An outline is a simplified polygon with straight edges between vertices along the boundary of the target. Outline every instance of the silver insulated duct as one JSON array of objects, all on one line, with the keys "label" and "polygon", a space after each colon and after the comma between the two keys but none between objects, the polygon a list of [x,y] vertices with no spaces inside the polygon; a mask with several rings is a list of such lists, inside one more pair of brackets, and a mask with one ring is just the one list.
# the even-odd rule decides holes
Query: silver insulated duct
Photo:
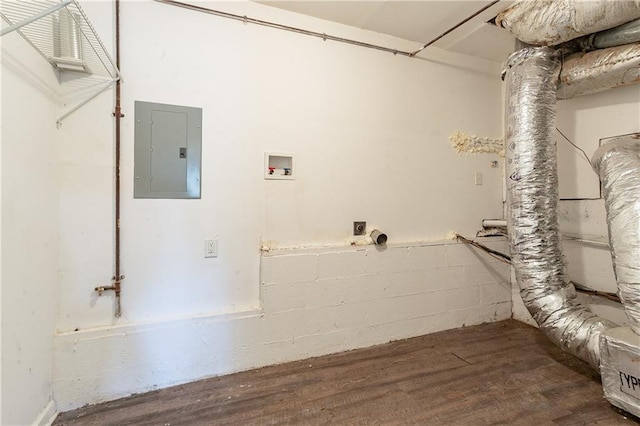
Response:
[{"label": "silver insulated duct", "polygon": [[640,17],[640,0],[544,0],[516,0],[514,4],[496,17],[496,24],[506,29],[514,35],[517,39],[529,44],[541,46],[546,45],[556,45],[579,37],[615,27]]},{"label": "silver insulated duct", "polygon": [[592,163],[602,182],[612,258],[618,285],[618,292],[629,320],[631,329],[640,336],[640,269],[637,264],[640,257],[640,133],[635,138],[629,137],[603,145],[593,156]]},{"label": "silver insulated duct", "polygon": [[560,61],[556,52],[549,47],[531,47],[516,52],[508,58],[506,77],[507,91],[505,144],[506,152],[509,245],[516,277],[524,303],[542,331],[557,345],[599,369],[599,339],[602,332],[616,325],[595,315],[577,301],[575,289],[565,274],[559,231],[557,208],[559,202],[556,148],[554,136],[556,104],[556,90],[560,69]]},{"label": "silver insulated duct", "polygon": [[568,99],[578,96],[599,92],[612,88],[640,82],[640,43],[634,43],[625,45],[592,51],[587,53],[577,53],[564,59],[557,94],[557,99]]}]

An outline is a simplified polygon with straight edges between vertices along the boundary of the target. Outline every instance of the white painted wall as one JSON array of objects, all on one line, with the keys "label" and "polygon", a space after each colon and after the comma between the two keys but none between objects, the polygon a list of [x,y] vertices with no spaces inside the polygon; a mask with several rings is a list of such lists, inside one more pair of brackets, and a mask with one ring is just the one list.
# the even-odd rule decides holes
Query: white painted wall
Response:
[{"label": "white painted wall", "polygon": [[[640,127],[640,88],[635,85],[613,89],[600,93],[558,102],[557,127],[573,142],[585,151],[590,160],[594,152],[600,145],[600,139],[638,131]],[[559,135],[556,136],[558,147],[559,162],[560,198],[600,198],[599,179],[583,155]],[[586,226],[591,221],[586,221],[582,226]]]},{"label": "white painted wall", "polygon": [[[436,241],[446,253],[452,230],[472,235],[485,217],[501,217],[501,177],[488,156],[458,157],[449,146],[448,135],[458,129],[489,136],[502,134],[499,64],[433,49],[413,59],[231,21],[148,1],[122,2],[123,139],[122,258],[123,274],[122,319],[114,320],[112,296],[97,297],[91,290],[98,284],[107,284],[112,274],[113,128],[103,119],[113,111],[110,96],[105,94],[67,119],[60,133],[60,287],[54,361],[54,392],[62,410],[172,384],[272,363],[348,349],[462,325],[508,318],[511,309],[500,280],[479,282],[494,267],[479,263],[472,274],[443,257],[442,272],[419,278],[406,258],[426,241]],[[134,100],[203,107],[202,200],[133,200]],[[416,48],[416,44],[247,2],[206,2],[208,7],[402,49]],[[301,281],[297,292],[289,292],[295,265],[285,262],[275,279],[260,287],[262,246],[281,248],[287,260],[316,259],[310,270],[336,274],[343,267],[364,264],[362,274],[332,282],[328,275]],[[372,247],[348,248],[353,220],[365,220],[389,234],[390,242],[405,248],[379,253]],[[267,181],[262,178],[264,151],[295,153],[296,181]],[[105,40],[113,17],[102,2],[87,3],[85,9]],[[383,265],[402,275],[388,297],[381,289],[387,272],[370,269]],[[219,258],[203,259],[203,239],[218,236]],[[270,253],[262,259],[262,280],[277,257]],[[336,313],[341,325],[334,332],[327,321],[329,312]],[[474,171],[483,172],[484,185],[474,185]],[[322,291],[326,305],[316,305],[315,291]],[[347,306],[335,307],[332,302],[349,296]],[[303,245],[315,247],[314,256],[300,250]],[[366,313],[373,306],[384,318]],[[372,295],[353,289],[376,289]]]},{"label": "white painted wall", "polygon": [[52,351],[55,322],[55,304],[58,264],[58,214],[58,174],[56,132],[56,112],[55,89],[58,84],[53,70],[16,32],[2,37],[2,70],[1,81],[2,101],[1,128],[2,149],[1,180],[2,310],[2,365],[2,412],[1,423],[8,425],[38,424],[52,419],[55,409],[52,399]]},{"label": "white painted wall", "polygon": [[[113,259],[113,154],[112,93],[103,94],[55,128],[57,83],[51,67],[15,37],[15,50],[3,48],[2,103],[2,380],[3,424],[45,423],[55,411],[50,388],[63,409],[217,374],[383,342],[392,339],[508,317],[511,312],[501,268],[469,255],[467,248],[444,240],[453,230],[469,234],[477,229],[483,217],[500,217],[500,175],[485,157],[456,157],[446,139],[456,129],[487,135],[500,134],[500,84],[497,64],[432,49],[421,58],[411,59],[228,21],[151,2],[122,3],[123,108],[127,115],[123,121],[123,318],[114,321],[112,298],[97,298],[92,288],[110,281]],[[141,100],[199,106],[204,108],[203,195],[201,200],[133,200],[133,100]],[[415,48],[411,43],[244,2],[209,4],[230,11],[404,49]],[[352,220],[364,220],[383,229],[397,245],[382,253],[371,247],[348,248]],[[295,152],[297,180],[290,182],[263,181],[263,151]],[[85,2],[85,10],[111,49],[113,17],[110,2]],[[339,245],[343,248],[317,248],[315,254],[292,249],[261,258],[260,247]],[[291,282],[290,274],[299,259],[311,259],[317,276]],[[220,238],[220,257],[204,260],[203,239],[214,236]],[[425,255],[427,239],[439,241],[432,258]],[[474,171],[484,172],[484,186],[474,186]]]},{"label": "white painted wall", "polygon": [[[500,171],[490,168],[488,157],[456,157],[446,138],[456,128],[479,134],[499,135],[500,87],[497,64],[434,50],[424,59],[411,59],[235,22],[151,2],[124,2],[122,9],[123,110],[123,273],[123,322],[154,321],[257,307],[259,248],[263,240],[277,246],[342,243],[350,236],[352,220],[364,220],[385,230],[393,241],[441,240],[454,230],[470,233],[478,229],[482,217],[500,217]],[[65,125],[74,132],[62,140],[61,247],[63,258],[58,327],[60,331],[111,324],[112,302],[109,297],[94,299],[91,288],[110,279],[112,234],[110,224],[112,157],[108,146],[111,129],[92,126],[91,117],[111,112],[105,108],[87,109],[69,118]],[[133,200],[132,195],[133,165],[133,102],[139,100],[196,106],[204,108],[202,200]],[[403,48],[407,42],[252,4],[234,2],[208,4],[227,10]],[[297,178],[294,182],[267,181],[263,179],[263,151],[295,152]],[[219,236],[220,258],[203,259],[203,239]],[[474,186],[473,172],[484,172],[484,186]],[[84,122],[94,143],[85,143],[85,132],[75,131]],[[179,35],[164,29],[170,25]]]}]

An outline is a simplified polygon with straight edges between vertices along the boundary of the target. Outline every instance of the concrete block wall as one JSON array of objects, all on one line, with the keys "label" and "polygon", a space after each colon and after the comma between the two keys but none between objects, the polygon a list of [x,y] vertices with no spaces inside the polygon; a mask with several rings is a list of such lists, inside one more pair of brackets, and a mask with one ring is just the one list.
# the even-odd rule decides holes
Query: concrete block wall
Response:
[{"label": "concrete block wall", "polygon": [[[511,318],[511,292],[508,266],[468,246],[450,241],[438,243],[397,245],[384,248],[365,246],[335,248],[275,250],[261,255],[261,307],[237,313],[167,321],[158,323],[115,326],[61,333],[54,338],[54,394],[60,411],[198,379],[373,345],[448,329]],[[487,241],[494,249],[505,250],[505,241]]]},{"label": "concrete block wall", "polygon": [[463,244],[444,243],[432,245],[393,246],[382,249],[374,246],[304,251],[296,250],[278,250],[262,256],[261,292],[265,316],[276,316],[280,314],[298,315],[297,321],[307,335],[342,332],[352,329],[384,326],[390,334],[380,337],[375,343],[488,321],[510,317],[511,308],[508,266]]}]

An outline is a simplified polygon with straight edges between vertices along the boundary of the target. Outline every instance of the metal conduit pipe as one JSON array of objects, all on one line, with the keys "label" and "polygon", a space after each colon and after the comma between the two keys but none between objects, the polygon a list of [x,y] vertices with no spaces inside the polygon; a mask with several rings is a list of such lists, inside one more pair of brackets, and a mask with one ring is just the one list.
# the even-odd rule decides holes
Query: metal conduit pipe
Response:
[{"label": "metal conduit pipe", "polygon": [[194,4],[186,3],[174,0],[154,0],[154,1],[165,4],[179,7],[237,21],[254,24],[267,27],[296,33],[319,38],[353,45],[378,50],[403,56],[413,57],[418,52],[409,52],[354,40],[299,28],[239,15],[208,8]]},{"label": "metal conduit pipe", "polygon": [[[121,317],[121,282],[124,277],[121,273],[120,230],[121,173],[121,119],[123,116],[121,106],[121,85],[122,81],[120,78],[116,83],[116,99],[114,115],[115,119],[115,190],[114,198],[115,208],[115,243],[114,254],[115,258],[114,291],[116,300],[115,317]],[[116,67],[120,70],[121,65],[120,60],[120,0],[115,0],[115,18],[116,58]]]},{"label": "metal conduit pipe", "polygon": [[640,82],[640,43],[635,43],[584,53],[574,54],[564,59],[557,94],[557,99],[568,99],[578,96],[600,92],[612,88]]},{"label": "metal conduit pipe", "polygon": [[618,292],[629,320],[631,329],[640,336],[640,270],[638,262],[640,255],[640,133],[638,139],[613,142],[602,146],[595,153],[592,159],[592,164],[602,182],[611,252],[618,288]]},{"label": "metal conduit pipe", "polygon": [[543,332],[558,346],[588,363],[594,368],[599,370],[600,353],[599,339],[602,332],[617,325],[595,315],[576,300],[576,290],[565,274],[558,219],[558,181],[556,148],[554,136],[556,105],[556,87],[560,70],[560,61],[556,52],[549,47],[532,47],[523,49],[511,55],[507,62],[506,82],[507,86],[506,109],[506,177],[508,212],[508,236],[512,262],[522,298],[527,308]]},{"label": "metal conduit pipe", "polygon": [[182,2],[175,0],[153,0],[157,2],[180,7],[225,18],[272,28],[296,33],[338,42],[387,52],[403,56],[413,57],[474,18],[501,1],[499,0],[492,0],[480,9],[454,25],[433,39],[426,43],[420,48],[411,52],[404,51],[359,41],[317,32],[267,21],[216,10],[193,4]]},{"label": "metal conduit pipe", "polygon": [[[114,231],[114,274],[112,278],[112,284],[109,286],[100,286],[93,288],[100,296],[106,291],[114,291],[115,300],[114,317],[121,317],[121,283],[125,276],[121,274],[120,228],[120,211],[121,189],[121,180],[120,176],[121,168],[121,118],[124,117],[121,108],[121,79],[116,80],[115,95],[115,109],[113,113],[115,120],[115,171],[114,214],[115,218]],[[120,71],[120,0],[115,0],[115,38],[116,68]]]}]

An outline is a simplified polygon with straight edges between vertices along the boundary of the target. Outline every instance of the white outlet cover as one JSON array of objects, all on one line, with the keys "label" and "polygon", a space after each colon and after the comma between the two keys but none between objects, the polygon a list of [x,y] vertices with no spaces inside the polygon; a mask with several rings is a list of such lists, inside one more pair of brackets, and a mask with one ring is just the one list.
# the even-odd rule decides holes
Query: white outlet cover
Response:
[{"label": "white outlet cover", "polygon": [[218,240],[216,239],[208,239],[204,241],[204,257],[207,258],[213,258],[218,256]]},{"label": "white outlet cover", "polygon": [[483,185],[483,175],[481,171],[476,171],[475,174],[474,178],[475,182],[475,185]]}]

